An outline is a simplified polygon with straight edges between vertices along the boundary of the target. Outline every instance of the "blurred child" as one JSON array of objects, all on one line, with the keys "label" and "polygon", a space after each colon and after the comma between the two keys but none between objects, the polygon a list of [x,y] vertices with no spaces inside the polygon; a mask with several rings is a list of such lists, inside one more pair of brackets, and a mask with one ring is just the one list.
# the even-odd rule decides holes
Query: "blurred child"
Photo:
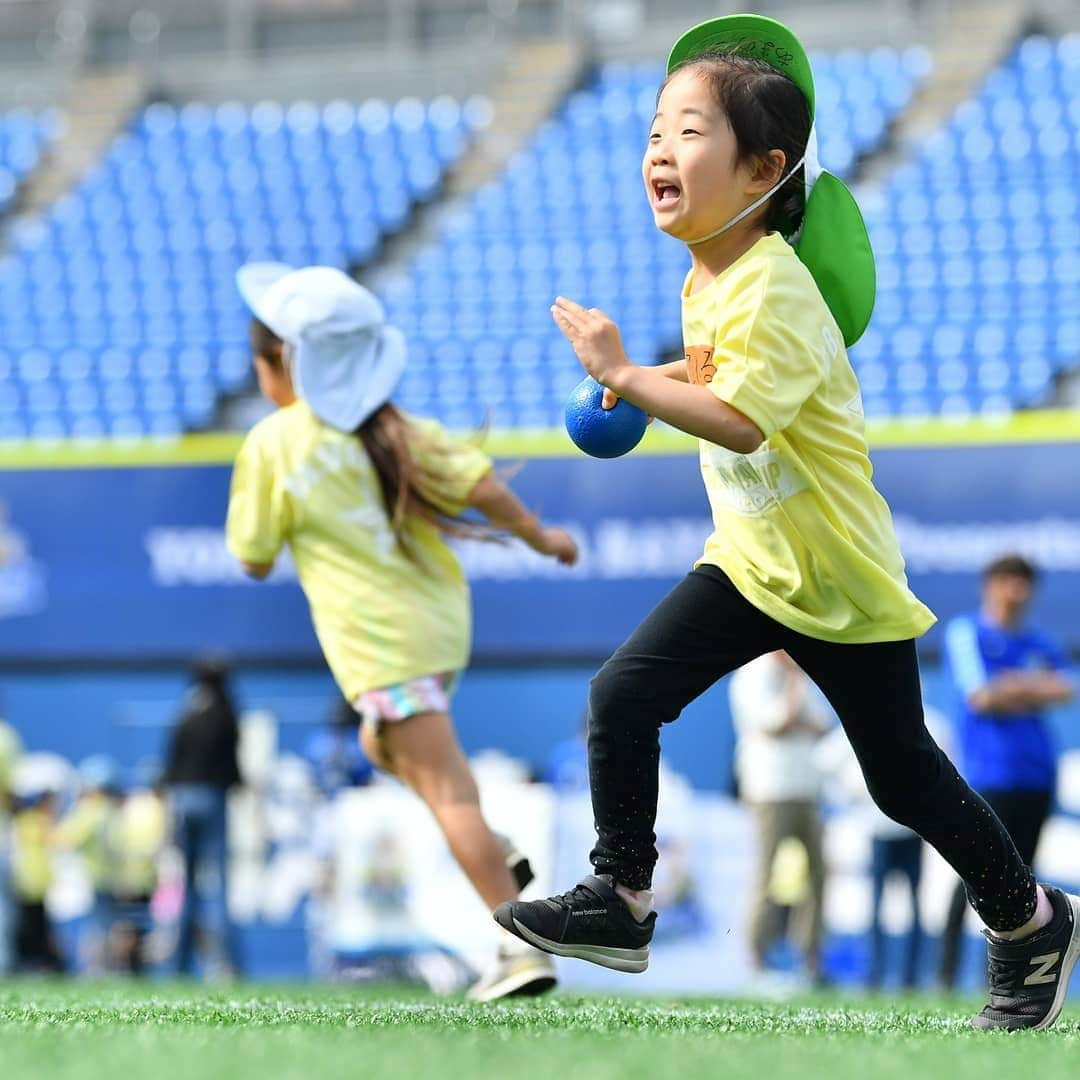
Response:
[{"label": "blurred child", "polygon": [[24,973],[60,973],[66,968],[58,948],[46,904],[46,898],[53,880],[52,863],[56,823],[56,795],[50,790],[39,790],[24,794],[17,801],[13,824],[13,847],[12,872],[16,902],[15,969]]},{"label": "blurred child", "polygon": [[21,752],[21,744],[16,731],[0,718],[0,977],[11,969],[13,957],[13,904],[10,868],[11,854],[10,815],[12,804],[12,777]]},{"label": "blurred child", "polygon": [[682,297],[685,359],[657,368],[637,366],[626,356],[616,325],[601,312],[559,297],[551,312],[587,371],[611,392],[700,440],[700,463],[716,526],[695,569],[666,597],[603,667],[590,686],[590,778],[598,842],[591,855],[596,873],[559,898],[502,904],[495,914],[501,925],[537,946],[625,971],[645,971],[655,918],[651,894],[660,728],[721,676],[761,654],[782,648],[819,685],[841,720],[878,807],[931,843],[965,882],[970,901],[989,929],[990,1001],[972,1022],[977,1028],[1045,1028],[1057,1020],[1080,949],[1080,898],[1037,882],[994,812],[965,782],[925,728],[915,643],[935,617],[910,591],[888,507],[872,483],[859,386],[844,347],[860,337],[873,307],[874,261],[859,209],[843,184],[817,166],[812,72],[803,47],[787,27],[767,18],[739,15],[704,23],[683,35],[671,52],[643,160],[643,176],[657,227],[687,244],[691,262]]},{"label": "blurred child", "polygon": [[159,881],[159,862],[168,838],[168,814],[159,786],[161,772],[153,763],[140,763],[133,785],[126,794],[112,836],[115,865],[115,917],[110,938],[109,955],[115,968],[133,975],[144,975],[147,965],[146,942],[152,926],[151,901]]},{"label": "blurred child", "polygon": [[[470,651],[469,591],[447,537],[488,534],[460,516],[470,506],[544,555],[572,565],[578,555],[573,539],[561,529],[545,528],[493,473],[491,461],[475,444],[453,439],[436,423],[411,418],[389,402],[407,360],[401,332],[386,325],[379,301],[342,272],[321,266],[297,270],[277,264],[257,264],[241,269],[237,284],[256,317],[252,330],[255,367],[263,394],[281,408],[250,431],[236,461],[228,514],[228,543],[251,577],[267,577],[283,544],[289,544],[326,660],[344,696],[364,718],[361,737],[367,756],[379,767],[396,775],[428,804],[461,868],[489,908],[518,895],[520,887],[507,863],[525,864],[490,831],[481,812],[477,788],[456,738],[450,715],[450,698]],[[546,955],[508,940],[492,970],[469,993],[480,1000],[545,990],[555,984],[554,970]]]},{"label": "blurred child", "polygon": [[60,821],[54,835],[55,845],[80,853],[93,890],[93,904],[86,933],[80,943],[83,962],[88,971],[99,972],[107,968],[107,945],[115,913],[115,871],[113,837],[122,799],[119,765],[106,755],[95,755],[80,763],[78,770],[80,789],[75,804]]}]

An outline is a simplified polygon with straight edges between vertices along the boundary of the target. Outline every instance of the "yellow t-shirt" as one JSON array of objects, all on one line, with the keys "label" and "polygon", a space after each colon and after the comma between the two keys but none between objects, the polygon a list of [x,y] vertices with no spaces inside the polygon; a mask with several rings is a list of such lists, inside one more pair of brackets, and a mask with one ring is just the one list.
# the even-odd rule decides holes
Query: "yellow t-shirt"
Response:
[{"label": "yellow t-shirt", "polygon": [[922,635],[936,618],[909,590],[889,508],[873,485],[859,387],[836,324],[810,274],[783,237],[770,232],[705,288],[691,295],[692,273],[687,278],[682,300],[684,345],[689,377],[744,414],[760,428],[766,441],[752,454],[742,455],[702,440],[699,458],[715,524],[701,561],[721,568],[748,601],[783,625],[817,639],[851,644],[903,640]]},{"label": "yellow t-shirt", "polygon": [[[234,466],[226,532],[229,549],[240,560],[252,563],[273,563],[284,543],[290,547],[322,650],[339,687],[350,701],[363,693],[421,676],[464,668],[470,651],[471,614],[468,588],[457,559],[433,523],[411,514],[404,527],[411,557],[397,544],[385,513],[376,472],[358,438],[321,422],[304,402],[299,401],[265,418],[248,433]],[[473,487],[491,468],[491,460],[474,444],[452,440],[436,421],[409,419],[411,453],[420,466],[439,478],[424,494],[445,513],[460,514]]]},{"label": "yellow t-shirt", "polygon": [[96,890],[103,891],[111,887],[114,868],[110,846],[110,834],[114,826],[118,811],[115,804],[103,792],[92,792],[82,797],[56,827],[53,839],[56,846],[74,849],[82,853],[89,876]]},{"label": "yellow t-shirt", "polygon": [[52,859],[52,839],[54,825],[50,813],[39,805],[19,811],[14,817],[13,828],[14,847],[12,855],[12,875],[15,895],[23,902],[40,902],[45,899],[53,882]]}]

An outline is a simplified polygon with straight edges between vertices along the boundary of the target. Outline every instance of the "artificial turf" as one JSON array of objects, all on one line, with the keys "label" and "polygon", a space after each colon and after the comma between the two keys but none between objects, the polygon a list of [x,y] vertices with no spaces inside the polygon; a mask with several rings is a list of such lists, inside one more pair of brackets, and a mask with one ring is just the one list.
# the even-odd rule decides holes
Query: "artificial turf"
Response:
[{"label": "artificial turf", "polygon": [[710,1077],[785,1080],[790,1077],[826,1077],[830,1080],[960,1080],[1020,1076],[1051,1080],[1080,1077],[1080,1012],[1071,1006],[1050,1033],[979,1034],[966,1027],[974,1002],[956,999],[810,997],[782,1004],[727,1000],[559,996],[495,1006],[476,1006],[403,989],[239,986],[208,989],[193,984],[0,982],[0,1077],[14,1080],[108,1078],[112,1080],[238,1080],[439,1077],[610,1080]]}]

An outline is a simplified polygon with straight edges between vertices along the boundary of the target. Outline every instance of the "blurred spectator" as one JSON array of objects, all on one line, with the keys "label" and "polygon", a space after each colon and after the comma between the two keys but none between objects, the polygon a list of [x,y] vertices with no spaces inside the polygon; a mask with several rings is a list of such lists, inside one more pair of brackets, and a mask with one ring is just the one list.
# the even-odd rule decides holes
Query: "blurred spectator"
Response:
[{"label": "blurred spectator", "polygon": [[0,718],[0,977],[12,967],[14,913],[10,869],[11,848],[10,817],[13,773],[21,751],[20,740],[13,729]]},{"label": "blurred spectator", "polygon": [[111,966],[134,975],[142,975],[147,967],[146,941],[152,926],[151,903],[159,879],[159,861],[167,840],[167,811],[160,791],[161,769],[155,762],[143,762],[138,766],[134,780],[124,800],[113,836],[114,854],[116,868],[115,887],[116,916],[110,937]]},{"label": "blurred spectator", "polygon": [[[1025,863],[1032,864],[1041,831],[1051,809],[1056,782],[1057,756],[1044,718],[1047,708],[1071,700],[1075,689],[1068,675],[1069,663],[1056,641],[1025,621],[1038,577],[1035,567],[1020,555],[1007,555],[994,560],[983,573],[980,611],[952,619],[945,628],[945,657],[948,674],[956,692],[956,720],[962,770],[969,784],[984,797],[1004,824]],[[958,881],[951,903],[943,936],[939,978],[943,989],[951,988],[956,980],[966,905],[965,887]]]},{"label": "blurred spectator", "polygon": [[832,723],[830,712],[810,680],[783,651],[763,655],[734,673],[729,690],[736,737],[735,766],[740,796],[750,807],[755,820],[758,840],[758,856],[750,933],[753,964],[759,976],[767,970],[767,952],[777,938],[777,907],[769,897],[774,862],[783,841],[792,838],[800,842],[807,855],[808,896],[800,906],[797,933],[807,975],[815,981],[821,978],[820,960],[825,872],[822,848],[822,829],[818,807],[819,779],[809,760],[816,742]]},{"label": "blurred spectator", "polygon": [[52,863],[56,810],[56,797],[53,791],[42,789],[23,794],[17,799],[13,825],[14,846],[12,868],[17,909],[15,941],[16,969],[21,972],[63,972],[64,964],[57,945],[46,906],[46,898],[53,879]]},{"label": "blurred spectator", "polygon": [[216,941],[223,975],[239,974],[241,968],[236,931],[228,911],[227,791],[241,781],[236,753],[239,735],[236,715],[227,686],[227,669],[221,663],[205,662],[197,665],[182,715],[174,728],[168,753],[164,781],[171,798],[176,839],[184,861],[184,887],[176,959],[178,972],[191,975],[195,968],[197,914],[201,884],[209,884],[202,898],[216,927]]},{"label": "blurred spectator", "polygon": [[346,698],[341,697],[332,713],[328,725],[311,736],[304,749],[304,756],[311,763],[317,781],[324,794],[332,795],[344,787],[362,786],[370,782],[374,773],[374,768],[360,746],[359,731],[362,718]]},{"label": "blurred spectator", "polygon": [[115,914],[115,882],[116,870],[113,850],[114,834],[123,796],[119,764],[106,755],[94,755],[81,763],[78,769],[80,792],[72,809],[61,819],[54,836],[56,846],[77,851],[82,857],[93,891],[93,901],[87,934],[83,937],[83,961],[88,972],[101,972],[107,968],[107,944]]}]

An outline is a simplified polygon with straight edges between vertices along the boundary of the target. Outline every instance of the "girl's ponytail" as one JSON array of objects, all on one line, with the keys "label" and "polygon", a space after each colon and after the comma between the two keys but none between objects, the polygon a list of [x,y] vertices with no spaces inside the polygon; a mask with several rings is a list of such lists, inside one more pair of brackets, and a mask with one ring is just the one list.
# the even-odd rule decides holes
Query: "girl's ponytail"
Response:
[{"label": "girl's ponytail", "polygon": [[496,539],[497,535],[492,529],[441,509],[433,497],[442,481],[450,479],[422,466],[413,454],[409,441],[423,437],[415,430],[410,430],[409,421],[394,404],[387,402],[361,424],[355,432],[375,470],[385,513],[398,542],[406,553],[410,554],[406,531],[406,520],[410,513],[427,519],[448,536],[488,540]]}]

